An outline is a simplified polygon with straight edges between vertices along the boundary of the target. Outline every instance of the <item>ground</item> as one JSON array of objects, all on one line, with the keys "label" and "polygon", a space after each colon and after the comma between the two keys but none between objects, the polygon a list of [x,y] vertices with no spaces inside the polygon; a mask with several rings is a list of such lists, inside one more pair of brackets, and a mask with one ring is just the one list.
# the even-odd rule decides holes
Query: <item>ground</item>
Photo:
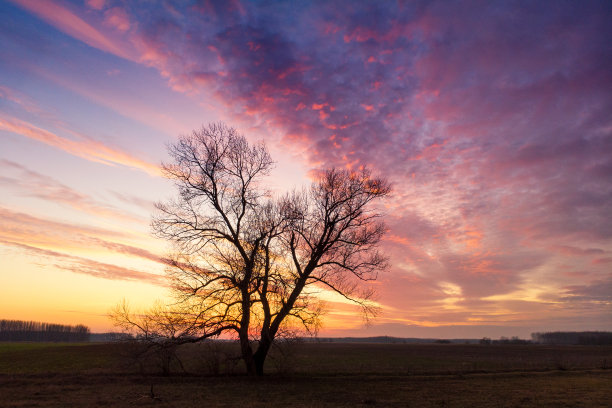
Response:
[{"label": "ground", "polygon": [[243,375],[241,363],[233,358],[236,350],[229,344],[191,345],[179,351],[184,367],[174,364],[171,376],[160,376],[155,360],[139,364],[130,358],[134,350],[125,345],[97,344],[72,345],[0,343],[0,407],[23,407],[105,406],[114,407],[183,407],[196,406],[219,407],[464,407],[612,407],[612,346],[469,345],[453,344],[372,344],[290,343],[275,351],[267,365],[267,375],[263,378],[249,378]]}]

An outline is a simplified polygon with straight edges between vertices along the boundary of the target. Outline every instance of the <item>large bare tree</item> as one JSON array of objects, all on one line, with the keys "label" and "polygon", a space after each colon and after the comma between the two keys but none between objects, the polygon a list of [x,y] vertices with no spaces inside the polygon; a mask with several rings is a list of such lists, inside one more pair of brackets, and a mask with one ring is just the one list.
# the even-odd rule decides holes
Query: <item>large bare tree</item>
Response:
[{"label": "large bare tree", "polygon": [[[375,279],[378,272],[386,267],[386,260],[376,248],[386,228],[371,202],[390,193],[390,186],[385,180],[373,177],[368,170],[353,171],[333,169],[322,172],[310,189],[292,192],[280,198],[272,198],[262,181],[274,164],[264,144],[251,145],[235,130],[223,124],[212,124],[178,140],[169,147],[173,163],[162,165],[166,176],[175,181],[179,196],[173,201],[158,205],[159,212],[152,223],[155,234],[174,243],[174,255],[169,261],[168,273],[177,301],[162,320],[172,325],[144,323],[131,317],[127,308],[117,308],[114,318],[126,328],[136,328],[154,338],[151,327],[163,327],[163,335],[179,341],[197,341],[229,332],[239,340],[243,359],[249,375],[262,375],[265,359],[275,339],[298,326],[310,331],[318,327],[321,308],[316,292],[325,289],[333,291],[361,306],[366,316],[372,312],[371,292],[364,290],[360,282]],[[159,313],[149,315],[153,321]]]}]

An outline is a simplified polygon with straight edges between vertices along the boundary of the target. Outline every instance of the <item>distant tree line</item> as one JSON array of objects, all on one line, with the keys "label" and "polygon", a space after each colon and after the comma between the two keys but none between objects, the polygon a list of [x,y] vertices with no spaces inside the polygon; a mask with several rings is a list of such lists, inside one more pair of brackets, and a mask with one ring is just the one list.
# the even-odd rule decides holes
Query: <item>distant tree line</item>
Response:
[{"label": "distant tree line", "polygon": [[532,333],[531,337],[534,343],[549,344],[578,345],[612,345],[612,332],[586,331],[584,332],[556,332]]},{"label": "distant tree line", "polygon": [[91,333],[89,341],[92,342],[111,342],[128,341],[132,341],[136,338],[130,334],[126,333],[114,332],[107,332],[105,333]]},{"label": "distant tree line", "polygon": [[90,330],[87,326],[81,325],[74,325],[76,326],[37,322],[33,321],[7,320],[0,320],[0,341],[21,341],[44,342],[88,342],[90,339]]},{"label": "distant tree line", "polygon": [[528,344],[531,342],[530,341],[518,338],[517,336],[514,336],[510,338],[503,336],[498,340],[492,340],[492,339],[488,337],[484,337],[478,342],[481,344],[489,345],[490,344],[511,344],[515,345],[520,344]]}]

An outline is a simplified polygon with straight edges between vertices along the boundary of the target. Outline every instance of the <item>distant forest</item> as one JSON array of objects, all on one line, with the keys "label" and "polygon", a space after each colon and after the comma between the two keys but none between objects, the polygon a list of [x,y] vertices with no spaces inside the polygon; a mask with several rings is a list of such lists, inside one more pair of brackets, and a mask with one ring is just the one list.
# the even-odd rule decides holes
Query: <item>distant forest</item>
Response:
[{"label": "distant forest", "polygon": [[612,345],[612,332],[587,331],[583,332],[559,332],[531,333],[533,343],[567,345]]},{"label": "distant forest", "polygon": [[77,326],[46,323],[30,321],[10,320],[0,320],[0,341],[20,341],[43,342],[88,342],[90,339],[90,330],[87,326],[81,325],[75,325]]}]

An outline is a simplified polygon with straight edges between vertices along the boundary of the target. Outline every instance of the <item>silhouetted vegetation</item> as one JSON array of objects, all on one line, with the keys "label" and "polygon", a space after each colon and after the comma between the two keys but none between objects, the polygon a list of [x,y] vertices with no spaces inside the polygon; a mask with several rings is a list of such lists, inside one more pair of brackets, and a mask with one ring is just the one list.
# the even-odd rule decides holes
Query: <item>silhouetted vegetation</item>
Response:
[{"label": "silhouetted vegetation", "polygon": [[174,162],[162,165],[163,173],[177,185],[177,199],[156,205],[159,210],[152,223],[155,234],[171,242],[176,252],[167,259],[167,273],[176,301],[170,306],[158,304],[143,313],[133,313],[125,301],[110,312],[117,327],[134,334],[164,355],[171,356],[179,343],[203,341],[224,334],[235,338],[240,342],[241,356],[250,375],[262,375],[266,358],[277,338],[293,338],[298,331],[316,333],[324,305],[314,293],[324,289],[339,294],[361,308],[366,319],[377,312],[377,304],[371,300],[372,291],[360,283],[376,279],[378,272],[387,268],[387,259],[376,248],[387,229],[373,203],[391,193],[390,185],[385,179],[376,177],[368,170],[329,169],[320,172],[310,188],[274,197],[265,189],[264,178],[271,170],[273,162],[264,143],[251,144],[234,129],[222,124],[212,124],[181,138],[168,148]]},{"label": "silhouetted vegetation", "polygon": [[559,332],[532,333],[532,339],[534,343],[547,344],[572,345],[612,345],[612,332],[591,331],[577,332]]},{"label": "silhouetted vegetation", "polygon": [[486,345],[496,344],[511,345],[526,345],[532,343],[529,340],[521,339],[516,336],[510,338],[503,336],[498,340],[493,340],[488,337],[484,337],[479,340],[479,344]]},{"label": "silhouetted vegetation", "polygon": [[94,342],[112,342],[123,341],[127,340],[132,339],[131,335],[127,333],[115,332],[107,332],[105,333],[91,333],[89,341]]},{"label": "silhouetted vegetation", "polygon": [[468,339],[464,338],[448,339],[426,338],[408,338],[388,336],[376,336],[372,337],[323,337],[309,338],[305,337],[301,339],[306,342],[315,341],[313,342],[344,343],[365,343],[398,344],[421,344],[434,343],[447,344],[451,343],[460,344],[474,344],[478,343],[478,339]]},{"label": "silhouetted vegetation", "polygon": [[0,341],[11,341],[56,342],[88,342],[90,338],[90,329],[83,325],[78,325],[74,326],[31,321],[11,320],[0,320]]}]

